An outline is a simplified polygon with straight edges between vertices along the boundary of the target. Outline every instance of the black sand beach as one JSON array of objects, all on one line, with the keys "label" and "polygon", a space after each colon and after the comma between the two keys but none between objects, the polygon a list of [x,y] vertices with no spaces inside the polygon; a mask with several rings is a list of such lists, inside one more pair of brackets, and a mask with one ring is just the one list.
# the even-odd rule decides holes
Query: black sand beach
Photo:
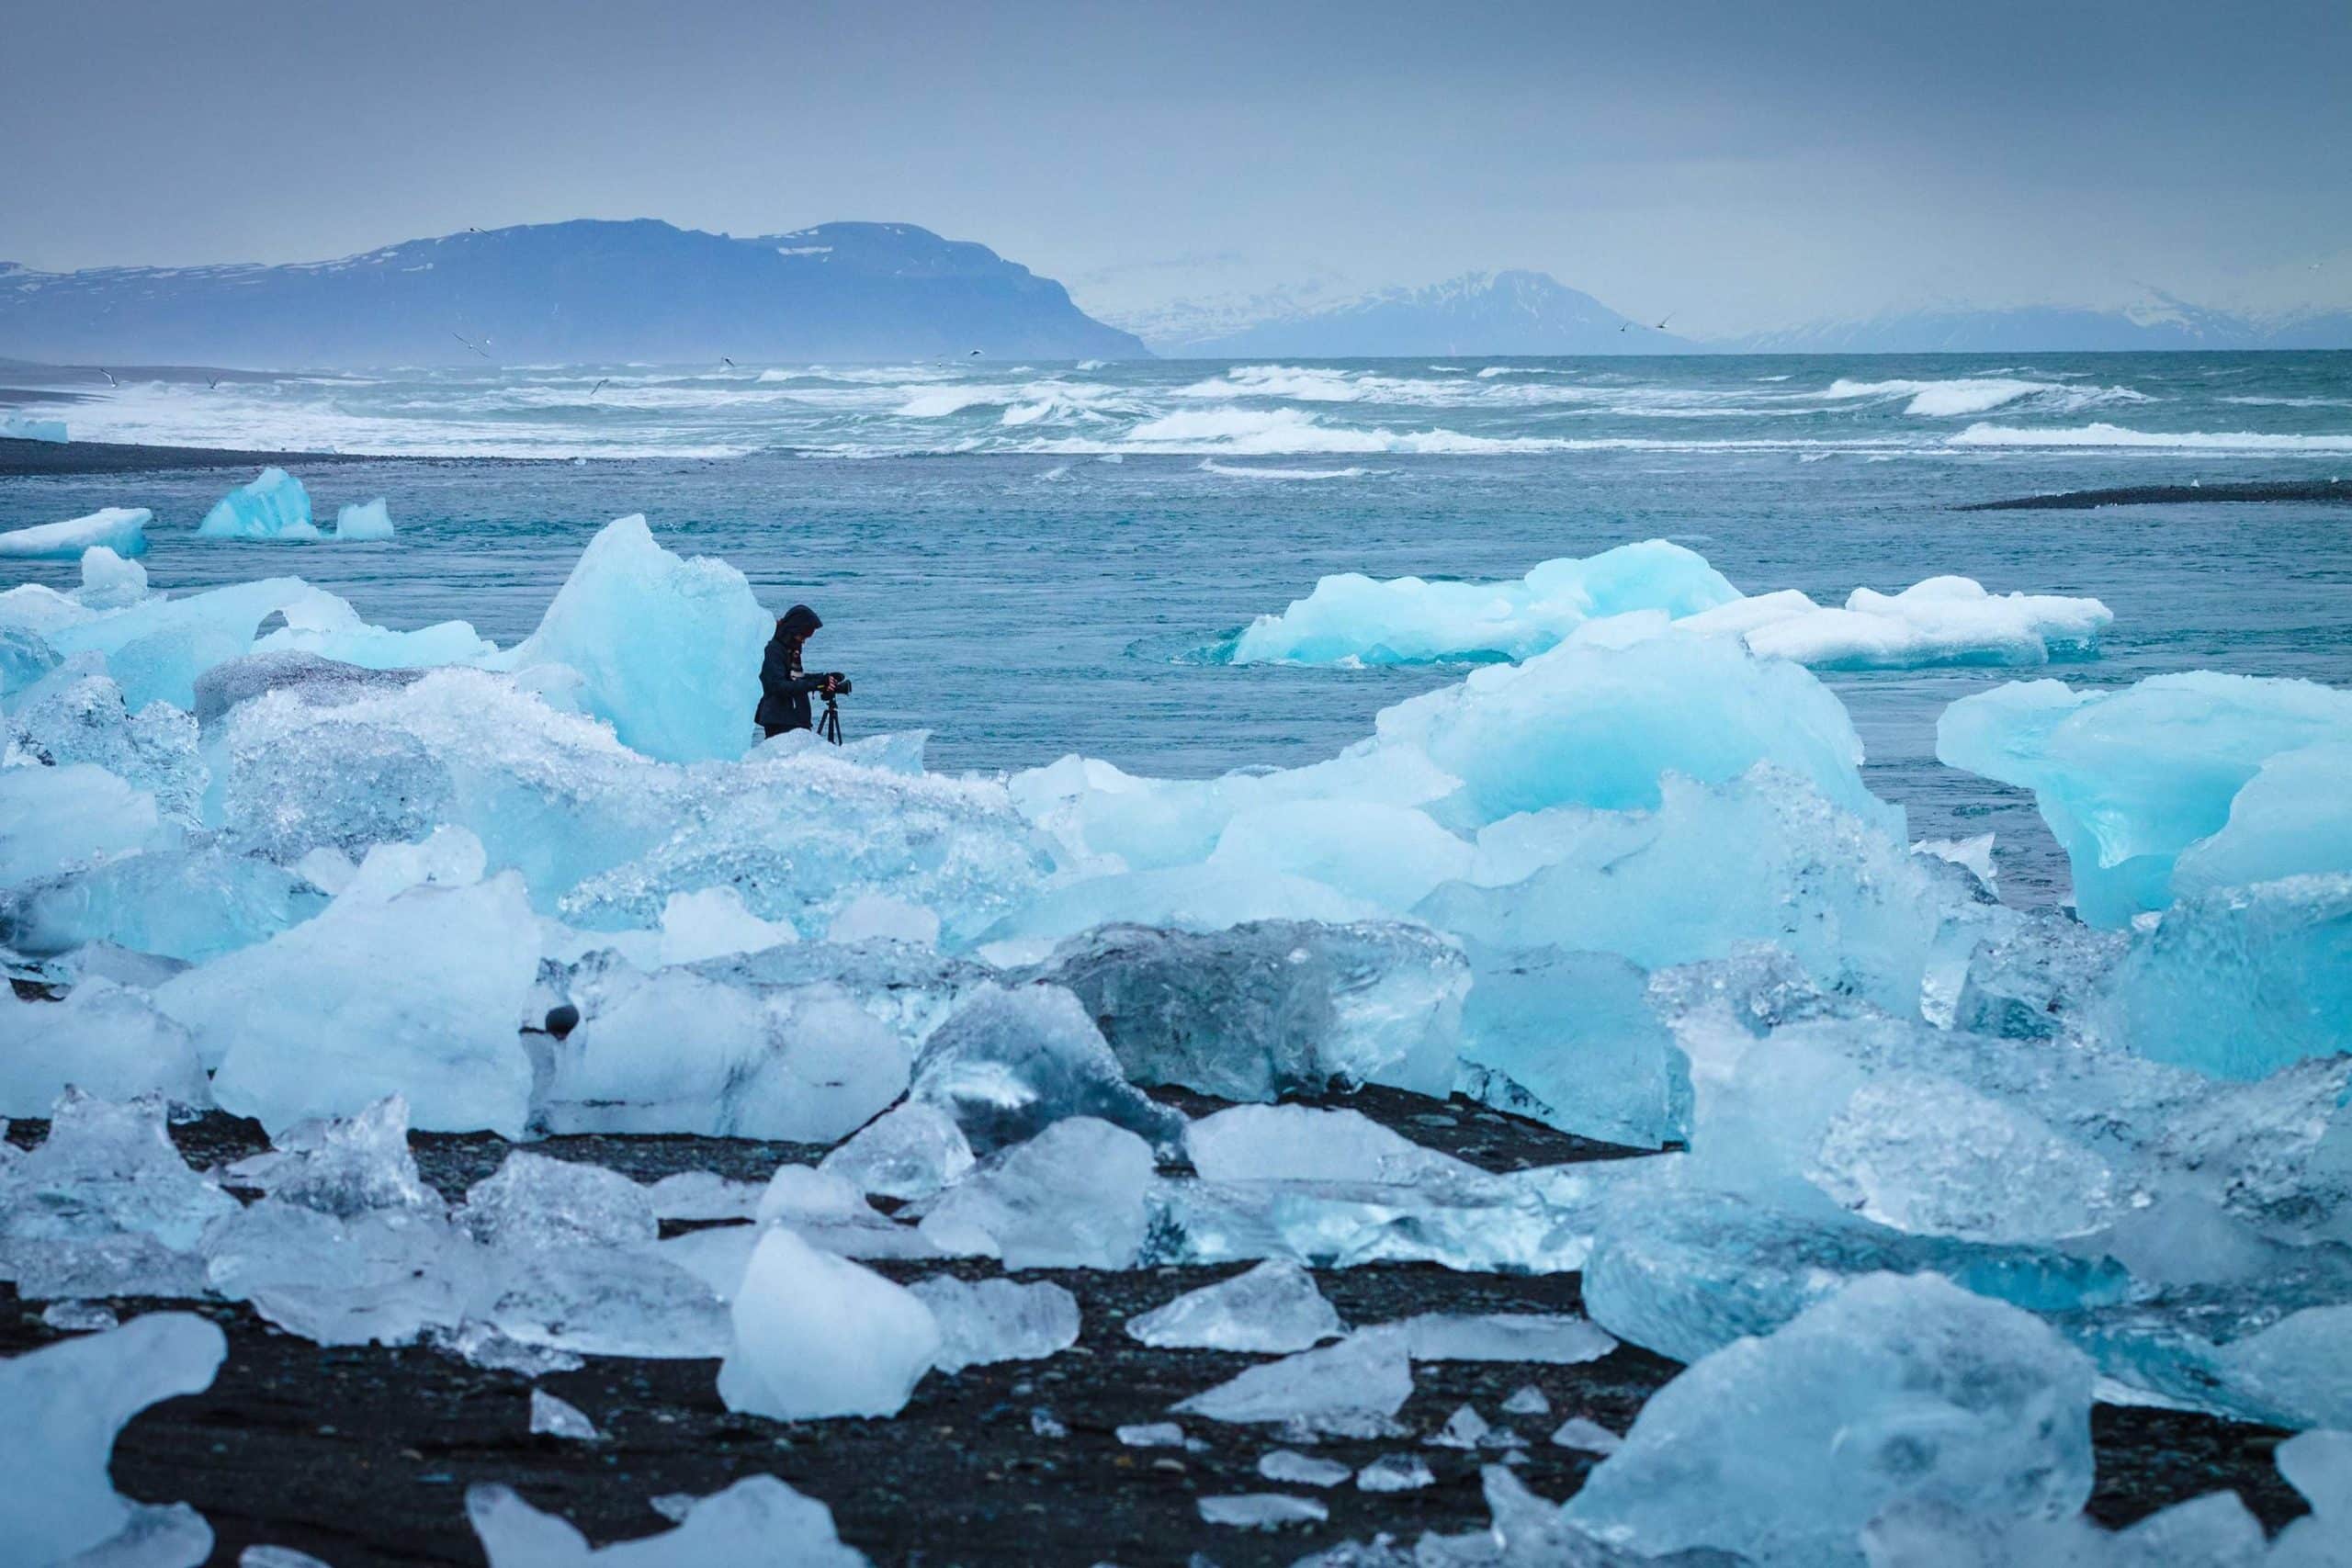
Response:
[{"label": "black sand beach", "polygon": [[[1330,1509],[1329,1523],[1262,1534],[1203,1524],[1199,1498],[1285,1488],[1257,1475],[1258,1457],[1283,1445],[1267,1430],[1185,1420],[1202,1451],[1126,1448],[1114,1428],[1166,1419],[1168,1407],[1260,1359],[1229,1353],[1146,1348],[1122,1332],[1124,1320],[1238,1269],[1166,1268],[1122,1273],[1031,1269],[1077,1296],[1083,1323],[1079,1345],[1056,1358],[929,1375],[896,1419],[779,1423],[728,1412],[715,1393],[716,1362],[602,1359],[539,1381],[600,1427],[605,1440],[587,1445],[528,1434],[529,1379],[477,1369],[427,1348],[323,1348],[270,1327],[244,1306],[199,1305],[230,1337],[229,1359],[210,1391],[155,1406],[129,1425],[114,1450],[117,1484],[141,1500],[191,1502],[217,1530],[216,1564],[255,1542],[297,1547],[342,1568],[482,1562],[462,1505],[468,1485],[503,1482],[603,1544],[669,1528],[649,1501],[668,1493],[709,1494],[752,1473],[771,1472],[831,1506],[842,1538],[881,1562],[1185,1563],[1196,1551],[1225,1566],[1282,1563],[1347,1539],[1470,1529],[1487,1522],[1478,1467],[1499,1458],[1403,1440],[1321,1442],[1314,1452],[1356,1467],[1388,1452],[1417,1452],[1437,1477],[1430,1488],[1384,1495],[1342,1485],[1317,1495]],[[1627,1346],[1585,1366],[1423,1363],[1400,1419],[1418,1433],[1434,1432],[1464,1403],[1528,1439],[1519,1477],[1538,1495],[1567,1496],[1597,1461],[1546,1440],[1572,1415],[1622,1432],[1677,1364]],[[2279,1433],[2196,1416],[2099,1406],[2092,1417],[2099,1479],[2090,1511],[2112,1526],[2217,1488],[2234,1488],[2271,1529],[2302,1511],[2269,1461]],[[1579,1278],[1460,1274],[1421,1265],[1317,1271],[1317,1284],[1351,1324],[1432,1312],[1569,1312],[1580,1309]],[[1374,1090],[1345,1102],[1415,1139],[1495,1169],[1623,1153],[1464,1103]],[[611,1166],[645,1180],[688,1168],[753,1179],[820,1151],[799,1145],[689,1137],[545,1139],[537,1152]],[[492,1136],[412,1135],[424,1178],[452,1197],[497,1167],[509,1146]],[[216,1113],[175,1131],[183,1154],[199,1165],[232,1160],[266,1145],[256,1125]],[[0,1355],[34,1348],[59,1337],[0,1286]],[[1506,1416],[1501,1401],[1531,1382],[1551,1402],[1544,1416]],[[906,1280],[944,1265],[882,1263],[881,1271]],[[122,1315],[187,1303],[116,1301]],[[997,1270],[975,1260],[943,1266],[974,1279]],[[18,1122],[10,1141],[37,1143],[41,1125]],[[1034,1413],[1043,1410],[1068,1434],[1041,1436]],[[1193,1114],[1216,1102],[1168,1095]]]},{"label": "black sand beach", "polygon": [[2085,510],[2105,506],[2232,502],[2309,502],[2352,504],[2352,484],[2334,479],[2203,485],[2143,485],[2050,493],[1973,503],[1954,508],[1963,512],[2026,510]]}]

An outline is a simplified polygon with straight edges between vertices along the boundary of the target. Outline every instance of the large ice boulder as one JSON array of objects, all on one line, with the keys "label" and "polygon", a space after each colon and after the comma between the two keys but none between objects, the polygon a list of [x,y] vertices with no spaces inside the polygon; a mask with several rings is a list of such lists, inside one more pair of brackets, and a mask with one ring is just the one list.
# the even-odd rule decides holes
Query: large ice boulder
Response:
[{"label": "large ice boulder", "polygon": [[1056,986],[1034,986],[1010,990],[990,984],[978,990],[930,1035],[914,1067],[910,1091],[914,1099],[937,1105],[955,1118],[976,1152],[983,1155],[1028,1140],[1064,1117],[1092,1117],[1125,1128],[1161,1146],[1173,1147],[1182,1134],[1183,1117],[1152,1101],[1129,1083],[1096,1025],[1073,994]]},{"label": "large ice boulder", "polygon": [[942,1349],[941,1330],[932,1309],[912,1292],[856,1264],[816,1248],[781,1225],[763,1235],[732,1302],[734,1340],[718,1374],[718,1393],[729,1408],[785,1420],[897,1414]]},{"label": "large ice boulder", "polygon": [[623,742],[647,756],[672,762],[741,756],[752,736],[762,654],[775,626],[741,571],[713,558],[682,559],[658,546],[641,514],[612,522],[592,540],[532,636],[493,661],[511,671],[560,664],[579,676],[579,700],[587,710],[610,721]]},{"label": "large ice boulder", "polygon": [[[2077,910],[2092,924],[2120,927],[2136,913],[2165,908],[2178,893],[2240,876],[2275,877],[2295,872],[2352,871],[2352,828],[2343,803],[2351,792],[2352,694],[2302,680],[2263,679],[2199,671],[2151,677],[2121,691],[2074,691],[2055,681],[2013,683],[1962,699],[1945,710],[1938,724],[1938,757],[1947,763],[2033,791],[2042,816],[2070,858]],[[2278,766],[2239,814],[2236,801],[2275,760]],[[2191,887],[2176,884],[2176,865],[2186,856],[2191,867]],[[2291,758],[2307,748],[2323,748],[2309,758]]]},{"label": "large ice boulder", "polygon": [[1374,1082],[1441,1098],[1451,1090],[1470,969],[1456,944],[1421,927],[1397,922],[1256,921],[1207,932],[1127,924],[1102,926],[1061,944],[1039,975],[1078,995],[1132,1082],[1173,1084],[1233,1100],[1272,1100],[1287,1092],[1317,1093]]},{"label": "large ice boulder", "polygon": [[[521,1134],[527,1117],[533,1071],[516,1032],[539,960],[537,934],[521,876],[509,872],[468,885],[462,869],[442,879],[428,866],[417,885],[388,889],[366,880],[364,876],[313,919],[260,944],[215,958],[159,987],[157,1005],[191,1029],[200,1057],[218,1066],[212,1089],[219,1104],[276,1130],[307,1117],[354,1114],[388,1094],[403,1095],[420,1129]],[[480,845],[473,845],[473,874],[480,875]]]},{"label": "large ice boulder", "polygon": [[110,507],[81,517],[0,533],[0,558],[75,559],[95,547],[107,547],[121,558],[145,554],[147,543],[143,529],[153,518],[150,509]]},{"label": "large ice boulder", "polygon": [[185,709],[195,707],[195,681],[206,671],[248,653],[265,619],[331,597],[291,577],[257,580],[175,598],[151,596],[121,610],[97,615],[42,632],[43,638],[62,657],[90,650],[105,657],[107,674],[122,687],[125,701],[134,711],[159,698]]},{"label": "large ice boulder", "polygon": [[1654,1149],[1689,1137],[1691,1093],[1686,1057],[1647,1003],[1648,973],[1615,955],[1541,948],[1503,952],[1479,949],[1475,955],[1475,981],[1464,1013],[1461,1076],[1470,1097],[1575,1134],[1617,1144]]},{"label": "large ice boulder", "polygon": [[209,1083],[185,1028],[155,1009],[144,992],[93,977],[74,987],[62,1003],[20,1001],[12,988],[0,983],[0,1116],[44,1117],[69,1085],[109,1100],[130,1100],[152,1092],[186,1106],[209,1105]]},{"label": "large ice boulder", "polygon": [[2059,1518],[2076,1511],[2090,1494],[2092,1366],[2030,1315],[1934,1279],[1880,1275],[1860,1280],[1767,1338],[1741,1340],[1690,1367],[1645,1404],[1621,1449],[1595,1469],[1566,1508],[1566,1518],[1604,1540],[1653,1553],[1707,1547],[1739,1553],[1765,1568],[1826,1568],[1862,1563],[1861,1529],[1895,1503],[1932,1503],[1994,1518]]},{"label": "large ice boulder", "polygon": [[311,520],[311,499],[301,481],[277,467],[265,468],[254,480],[228,493],[209,512],[198,528],[198,536],[289,541],[314,541],[322,536]]},{"label": "large ice boulder", "polygon": [[0,438],[60,443],[69,440],[67,423],[64,420],[39,418],[13,412],[0,415]]},{"label": "large ice boulder", "polygon": [[106,1544],[128,1536],[170,1538],[144,1542],[145,1550],[120,1559],[164,1568],[191,1568],[209,1556],[212,1534],[185,1504],[167,1508],[137,1504],[115,1493],[107,1471],[117,1433],[140,1411],[159,1401],[208,1389],[226,1355],[226,1338],[215,1325],[187,1313],[155,1313],[105,1333],[70,1338],[0,1362],[0,1406],[10,1417],[0,1428],[0,1470],[9,1480],[0,1490],[0,1534],[11,1560],[33,1565],[117,1559],[105,1553]]},{"label": "large ice boulder", "polygon": [[1614,547],[1589,558],[1563,558],[1543,562],[1518,581],[1486,583],[1404,578],[1379,581],[1354,572],[1322,578],[1307,598],[1296,601],[1280,615],[1261,616],[1235,638],[1227,656],[1235,663],[1263,662],[1394,664],[1452,659],[1522,659],[1554,647],[1585,620],[1649,608],[1682,616],[1740,598],[1737,590],[1694,552],[1661,539]]}]

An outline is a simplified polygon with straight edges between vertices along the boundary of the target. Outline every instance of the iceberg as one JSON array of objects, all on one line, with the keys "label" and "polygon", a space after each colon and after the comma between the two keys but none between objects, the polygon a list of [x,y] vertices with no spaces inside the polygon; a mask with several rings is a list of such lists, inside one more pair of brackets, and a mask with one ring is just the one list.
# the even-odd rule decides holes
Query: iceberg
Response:
[{"label": "iceberg", "polygon": [[718,1393],[729,1408],[785,1420],[897,1414],[942,1350],[943,1337],[936,1315],[922,1298],[856,1264],[814,1248],[787,1228],[775,1227],[763,1235],[732,1303],[733,1340],[718,1375]]},{"label": "iceberg", "polygon": [[394,530],[384,497],[379,497],[363,503],[346,503],[339,508],[334,536],[337,541],[364,542],[387,540],[394,537]]},{"label": "iceberg", "polygon": [[198,526],[198,535],[202,537],[297,541],[313,541],[322,536],[311,520],[311,500],[301,481],[279,468],[265,468],[255,479],[224,496],[207,514]]},{"label": "iceberg", "polygon": [[669,762],[740,757],[752,738],[752,716],[759,702],[759,660],[775,626],[740,571],[712,558],[679,558],[656,544],[641,514],[610,523],[591,541],[532,636],[491,662],[511,672],[560,664],[578,677],[581,705],[611,722],[621,742],[643,755]]},{"label": "iceberg", "polygon": [[104,544],[90,547],[81,554],[83,586],[73,594],[74,600],[87,609],[107,611],[128,607],[150,596],[147,571],[136,560],[125,558],[141,553],[137,549],[120,552]]},{"label": "iceberg", "polygon": [[106,548],[122,558],[143,555],[149,546],[143,529],[153,520],[151,509],[109,507],[86,515],[57,523],[34,525],[0,533],[0,558],[78,559],[94,548]]},{"label": "iceberg", "polygon": [[1944,576],[1928,579],[1892,595],[1860,587],[1852,592],[1842,609],[1820,606],[1794,589],[1766,594],[1692,615],[1677,628],[1691,635],[1736,635],[1758,656],[1786,659],[1817,669],[1905,669],[1952,664],[2010,666],[2043,665],[2055,657],[2089,655],[2114,617],[2099,600],[2016,592],[1994,594],[1966,577]]},{"label": "iceberg", "polygon": [[2091,1364],[2030,1315],[1933,1279],[1879,1275],[1859,1280],[1767,1338],[1740,1340],[1689,1367],[1645,1404],[1618,1450],[1594,1469],[1564,1510],[1565,1519],[1612,1543],[1655,1553],[1701,1548],[1737,1552],[1764,1568],[1832,1568],[1862,1564],[1861,1529],[1895,1504],[1941,1504],[1984,1519],[2057,1518],[2078,1510],[2091,1492]]},{"label": "iceberg", "polygon": [[0,438],[63,443],[69,439],[67,423],[62,420],[36,418],[17,413],[0,415]]},{"label": "iceberg", "polygon": [[[2182,892],[2212,886],[2217,877],[2351,870],[2352,826],[2345,818],[2346,742],[2352,742],[2352,694],[2308,682],[2197,672],[2153,676],[2120,692],[2074,691],[2055,681],[2012,683],[1962,699],[1947,708],[1938,722],[1937,756],[1945,763],[2033,791],[2041,813],[2070,859],[2077,911],[2095,926],[2122,927],[2137,913],[2164,909]],[[2236,801],[2276,759],[2282,766],[2237,815]],[[2190,862],[2190,885],[2179,886],[2175,873],[2184,856]],[[2307,748],[2324,748],[2314,758],[2286,761]]]},{"label": "iceberg", "polygon": [[[0,1529],[14,1560],[29,1563],[111,1561],[107,1544],[138,1545],[121,1559],[166,1568],[192,1568],[211,1553],[211,1531],[184,1505],[165,1508],[134,1503],[114,1492],[107,1470],[116,1436],[133,1416],[152,1404],[209,1388],[226,1355],[226,1338],[214,1324],[185,1313],[149,1314],[111,1331],[69,1339],[0,1362],[0,1404],[10,1416],[0,1437],[0,1465],[10,1480],[0,1491]],[[170,1536],[173,1545],[161,1551],[150,1536]]]}]

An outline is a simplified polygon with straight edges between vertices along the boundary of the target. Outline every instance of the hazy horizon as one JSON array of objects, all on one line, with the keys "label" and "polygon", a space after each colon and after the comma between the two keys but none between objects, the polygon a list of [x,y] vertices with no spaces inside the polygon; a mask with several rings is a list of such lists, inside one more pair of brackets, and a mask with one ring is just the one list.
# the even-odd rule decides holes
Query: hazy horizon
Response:
[{"label": "hazy horizon", "polygon": [[327,260],[419,236],[576,218],[657,218],[684,227],[752,235],[842,219],[903,221],[983,244],[1068,286],[1082,309],[1129,325],[1177,305],[1267,294],[1325,299],[1521,266],[1701,337],[1944,304],[2124,307],[2160,292],[2225,310],[2352,309],[2352,106],[2334,78],[2352,44],[2352,7],[2301,0],[2266,10],[2258,26],[2188,5],[1976,7],[1965,17],[1814,3],[1759,15],[1732,5],[1670,5],[1631,17],[1494,6],[1429,26],[1408,6],[1210,6],[1162,14],[1030,4],[973,16],[944,7],[693,6],[654,37],[636,6],[525,0],[490,13],[435,4],[356,15],[261,0],[210,11],[127,2],[21,17],[0,80],[0,257],[39,268]]}]

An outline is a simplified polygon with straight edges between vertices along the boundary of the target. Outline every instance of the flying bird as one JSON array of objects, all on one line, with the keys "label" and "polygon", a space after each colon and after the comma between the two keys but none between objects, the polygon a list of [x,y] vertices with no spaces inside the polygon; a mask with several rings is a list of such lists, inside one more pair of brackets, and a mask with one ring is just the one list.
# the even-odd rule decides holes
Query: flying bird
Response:
[{"label": "flying bird", "polygon": [[220,378],[213,377],[208,382],[208,389],[217,389]]},{"label": "flying bird", "polygon": [[1630,330],[1630,328],[1634,323],[1629,321],[1621,324],[1619,331],[1621,334]]},{"label": "flying bird", "polygon": [[119,383],[111,372],[103,367],[99,367],[101,375],[105,376],[110,386],[119,388]]},{"label": "flying bird", "polygon": [[478,234],[483,232],[478,227],[469,226],[467,232],[474,234]]},{"label": "flying bird", "polygon": [[608,382],[609,378],[599,380],[592,389],[589,396],[592,400]]},{"label": "flying bird", "polygon": [[981,356],[982,351],[975,347],[975,349],[969,351],[969,356]]},{"label": "flying bird", "polygon": [[[484,348],[477,344],[460,333],[453,331],[453,336],[470,350],[487,360],[492,357]],[[485,344],[490,340],[484,339]]]},{"label": "flying bird", "polygon": [[1666,330],[1668,321],[1671,320],[1670,315],[1661,318],[1659,322],[1656,323],[1655,329],[1662,332]]},{"label": "flying bird", "polygon": [[721,363],[723,367],[734,367],[734,363],[729,357],[722,355]]}]

